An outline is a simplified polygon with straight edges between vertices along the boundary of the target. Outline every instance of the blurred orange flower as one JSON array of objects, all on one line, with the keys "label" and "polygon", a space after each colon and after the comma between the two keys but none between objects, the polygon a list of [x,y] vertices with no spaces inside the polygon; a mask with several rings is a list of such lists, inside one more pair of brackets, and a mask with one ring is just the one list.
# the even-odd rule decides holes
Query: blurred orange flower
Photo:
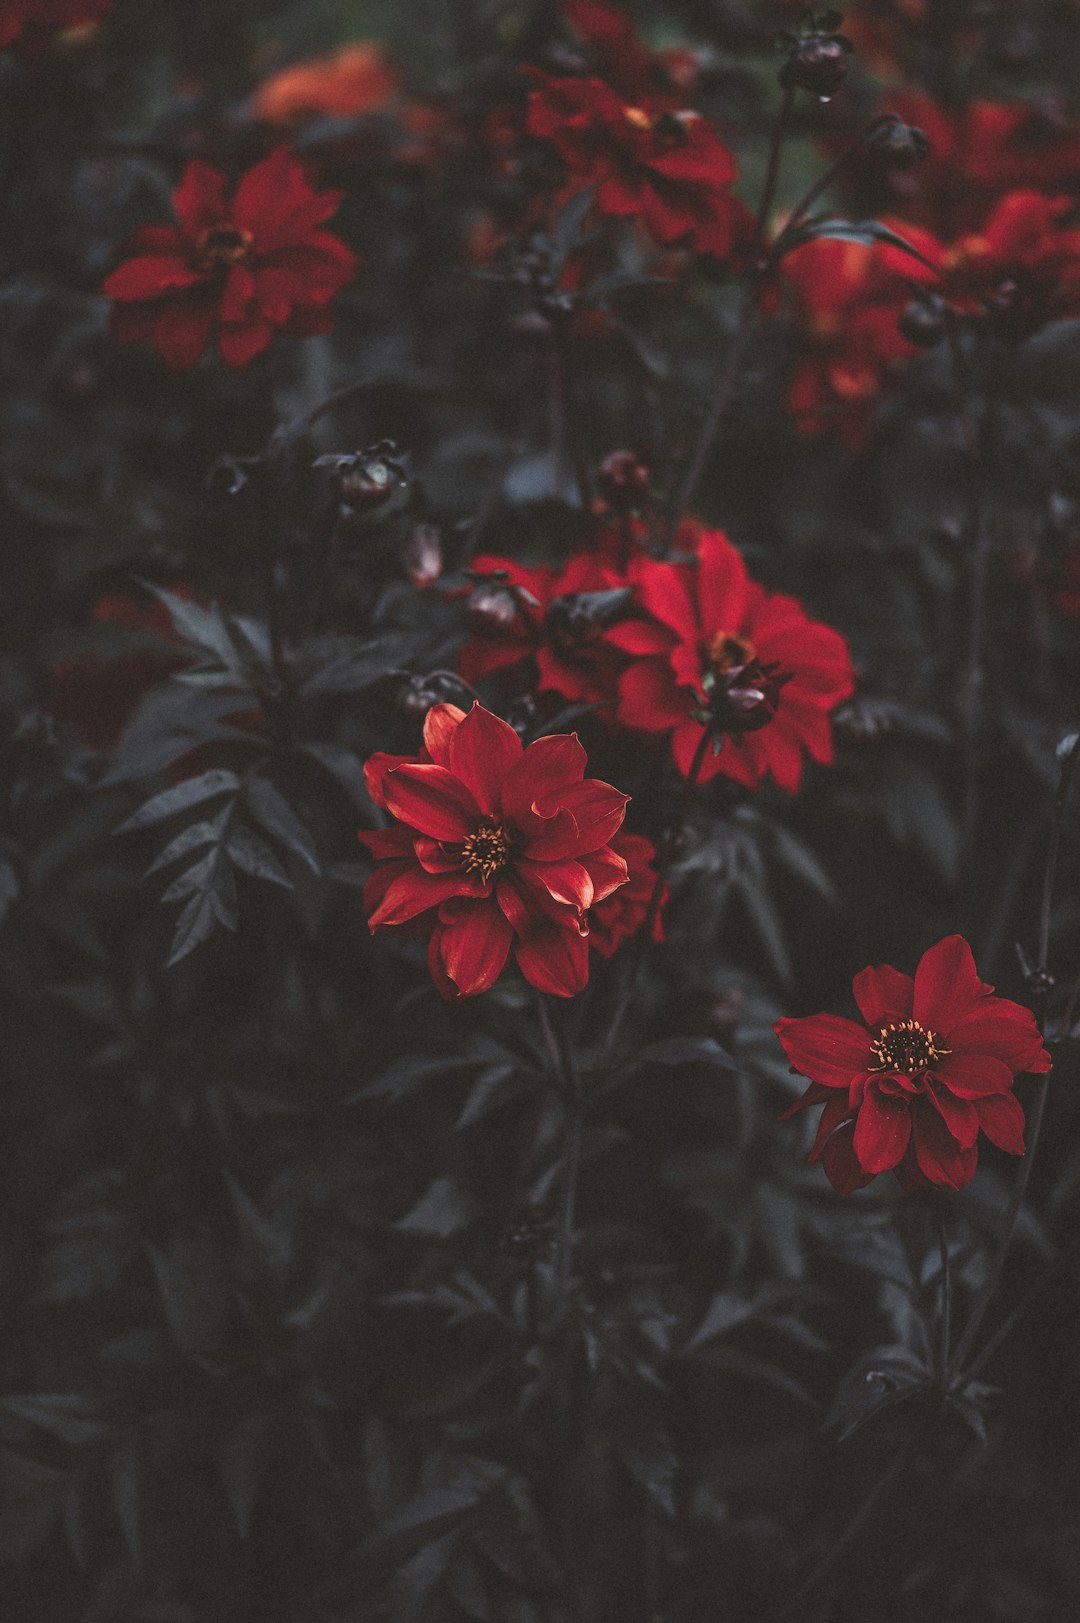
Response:
[{"label": "blurred orange flower", "polygon": [[257,119],[274,125],[290,125],[321,117],[351,118],[384,108],[400,88],[400,78],[377,41],[365,41],[346,46],[331,54],[296,63],[267,79],[254,95],[253,109]]}]

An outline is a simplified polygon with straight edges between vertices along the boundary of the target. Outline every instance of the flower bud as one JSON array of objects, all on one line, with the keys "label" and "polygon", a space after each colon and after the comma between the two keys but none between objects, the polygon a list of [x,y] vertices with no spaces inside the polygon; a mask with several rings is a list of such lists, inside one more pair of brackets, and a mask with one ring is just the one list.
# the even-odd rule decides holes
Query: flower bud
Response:
[{"label": "flower bud", "polygon": [[930,348],[937,344],[946,332],[947,307],[942,299],[932,293],[919,293],[903,310],[898,321],[899,332],[907,341],[921,348]]},{"label": "flower bud", "polygon": [[330,468],[335,472],[343,507],[352,512],[372,511],[388,502],[405,483],[405,471],[393,441],[383,440],[366,449],[347,455],[328,455],[317,458],[313,466]]},{"label": "flower bud", "polygon": [[400,562],[406,577],[413,586],[422,589],[431,585],[440,578],[443,566],[443,559],[441,537],[437,527],[427,523],[417,523],[411,530],[400,550]]},{"label": "flower bud", "polygon": [[868,143],[868,148],[884,167],[910,171],[920,163],[929,149],[929,140],[922,130],[896,118],[879,128]]},{"label": "flower bud", "polygon": [[602,463],[597,476],[597,486],[600,494],[607,504],[621,512],[629,512],[639,508],[648,493],[650,484],[650,470],[647,464],[633,452],[626,450],[612,452]]},{"label": "flower bud", "polygon": [[509,587],[495,580],[482,580],[472,589],[465,601],[464,616],[469,630],[475,635],[498,638],[510,632],[518,617],[518,605],[515,595]]},{"label": "flower bud", "polygon": [[553,646],[563,652],[571,652],[582,644],[598,641],[606,625],[611,625],[624,614],[632,598],[631,588],[614,588],[607,590],[564,594],[551,600],[544,616],[544,632]]},{"label": "flower bud", "polygon": [[840,88],[848,72],[851,45],[842,35],[827,36],[814,34],[798,41],[780,73],[780,81],[785,89],[801,89],[813,94],[822,100],[830,100]]},{"label": "flower bud", "polygon": [[771,721],[778,707],[782,687],[792,679],[793,672],[782,673],[778,663],[764,665],[754,657],[744,663],[734,665],[727,669],[710,669],[701,680],[707,706],[697,716],[713,733],[718,742],[725,734],[737,738],[746,733],[759,730]]}]

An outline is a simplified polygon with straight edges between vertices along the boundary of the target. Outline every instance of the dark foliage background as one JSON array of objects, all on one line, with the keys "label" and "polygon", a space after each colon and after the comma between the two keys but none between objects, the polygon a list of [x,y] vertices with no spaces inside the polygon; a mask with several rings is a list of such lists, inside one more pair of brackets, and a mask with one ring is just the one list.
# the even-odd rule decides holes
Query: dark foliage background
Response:
[{"label": "dark foliage background", "polygon": [[[374,822],[360,767],[373,749],[416,750],[424,704],[463,696],[450,675],[463,633],[460,598],[407,579],[418,524],[435,527],[452,588],[474,549],[560,559],[582,542],[585,521],[553,446],[545,343],[514,288],[473,274],[484,241],[515,228],[526,182],[493,163],[486,133],[522,63],[568,47],[555,7],[514,0],[118,0],[92,38],[62,40],[38,63],[0,56],[0,759],[0,992],[6,1041],[0,1141],[0,1463],[5,1617],[23,1623],[669,1623],[778,1618],[896,1457],[903,1473],[798,1609],[807,1619],[1074,1619],[1080,1602],[1076,1234],[1080,1195],[1071,986],[1080,958],[1075,810],[1065,813],[1051,934],[1053,1084],[1031,1195],[987,1327],[997,1327],[1046,1267],[1055,1271],[964,1399],[939,1415],[926,1389],[942,1296],[932,1208],[885,1180],[845,1201],[804,1161],[808,1129],[777,1118],[800,1090],[770,1029],[777,1015],[848,1009],[850,976],[871,961],[911,967],[927,944],[960,929],[1002,993],[1028,1002],[1061,741],[1076,724],[1080,646],[1065,592],[1080,544],[1080,323],[1054,323],[1008,353],[989,488],[987,618],[973,646],[969,467],[946,345],[915,358],[861,445],[797,431],[783,395],[801,337],[783,312],[761,326],[696,503],[769,585],[793,593],[850,639],[861,692],[837,719],[838,763],[810,771],[798,797],[715,782],[695,798],[674,863],[666,944],[651,951],[615,1068],[602,1055],[626,954],[596,968],[587,994],[554,1011],[587,1095],[575,1251],[559,1277],[568,1129],[533,1009],[517,981],[457,1007],[440,1003],[412,944],[368,936],[356,826]],[[117,345],[98,288],[136,225],[164,218],[183,164],[196,155],[237,173],[273,144],[250,99],[279,67],[357,39],[380,39],[405,78],[396,99],[362,116],[303,124],[293,142],[346,197],[333,227],[364,259],[327,337],[278,341],[248,367],[167,372],[150,347]],[[1022,101],[1077,118],[1080,12],[1068,1],[867,3],[843,94],[797,102],[777,202],[790,208],[844,136],[906,80],[941,98]],[[643,450],[671,490],[736,320],[733,278],[705,265],[674,296],[632,263],[603,332],[580,335],[578,451],[589,469],[620,445]],[[652,47],[692,44],[704,53],[699,102],[739,153],[742,197],[756,207],[780,93],[769,35],[798,11],[731,0],[627,7]],[[948,1201],[956,1313],[973,1299],[1003,1224],[1014,1163],[987,1148],[974,1183]],[[670,815],[674,783],[588,712],[574,716],[595,773],[633,794],[632,826],[656,837]],[[333,474],[314,460],[387,440],[404,459],[389,505],[340,518]],[[865,178],[829,203],[855,220],[888,203]],[[492,687],[484,697],[535,732],[558,718]],[[270,655],[279,636],[290,648],[287,692]],[[878,28],[892,41],[887,69],[867,46]]]}]

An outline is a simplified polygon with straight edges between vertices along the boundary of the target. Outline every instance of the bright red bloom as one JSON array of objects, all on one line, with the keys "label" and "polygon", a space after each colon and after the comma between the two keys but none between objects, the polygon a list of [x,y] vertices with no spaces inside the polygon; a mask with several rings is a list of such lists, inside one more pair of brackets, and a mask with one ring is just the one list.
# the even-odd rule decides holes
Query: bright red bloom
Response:
[{"label": "bright red bloom", "polygon": [[854,978],[853,993],[865,1025],[830,1014],[778,1021],[775,1029],[794,1070],[811,1079],[811,1086],[787,1115],[818,1103],[825,1103],[810,1161],[821,1159],[830,1182],[842,1194],[863,1186],[879,1173],[893,1169],[906,1188],[929,1184],[960,1189],[973,1177],[979,1132],[1010,1154],[1024,1154],[1024,1113],[1012,1090],[1017,1073],[1048,1071],[1052,1064],[1030,1010],[993,994],[993,987],[978,979],[971,950],[964,938],[954,934],[924,953],[913,978],[887,966],[867,967]]},{"label": "bright red bloom", "polygon": [[1022,339],[1052,319],[1080,315],[1080,228],[1075,222],[1076,202],[1068,196],[1051,197],[1031,190],[1010,192],[997,203],[980,231],[960,237],[940,251],[944,296],[960,311],[977,314],[988,309],[1006,334]]},{"label": "bright red bloom", "polygon": [[[818,238],[799,247],[783,259],[783,276],[795,299],[795,311],[805,335],[805,352],[794,369],[787,399],[801,433],[818,433],[834,419],[850,442],[857,444],[865,437],[872,408],[894,366],[918,353],[901,333],[898,321],[918,285],[937,285],[933,271],[902,251],[888,246]],[[929,233],[899,222],[886,222],[936,265],[940,246]]]},{"label": "bright red bloom", "polygon": [[376,754],[364,768],[371,797],[402,825],[358,836],[379,863],[364,892],[370,930],[404,926],[430,932],[428,962],[436,987],[448,998],[478,994],[493,986],[512,953],[525,979],[541,990],[568,997],[582,990],[588,979],[589,910],[627,881],[627,864],[608,844],[624,819],[627,797],[605,783],[583,777],[587,757],[575,734],[547,736],[524,748],[514,729],[477,703],[468,715],[443,703],[429,710],[424,727],[424,749],[417,758]]},{"label": "bright red bloom", "polygon": [[529,134],[552,142],[573,177],[573,191],[595,186],[595,206],[602,215],[636,217],[653,240],[664,245],[676,243],[727,260],[745,235],[749,213],[729,189],[737,177],[737,163],[706,119],[691,111],[674,112],[655,105],[626,105],[609,85],[596,78],[554,78],[530,69],[538,87],[530,93],[526,125]]},{"label": "bright red bloom", "polygon": [[216,333],[223,360],[240,368],[266,348],[275,332],[306,336],[331,330],[330,302],[355,273],[359,260],[336,236],[317,228],[336,211],[343,194],[339,191],[315,192],[301,162],[281,148],[246,171],[229,199],[224,175],[199,160],[189,164],[173,198],[178,224],[141,227],[132,242],[137,253],[106,277],[102,292],[114,300],[113,329],[123,343],[151,337],[168,367],[194,366]]},{"label": "bright red bloom", "polygon": [[98,22],[109,9],[112,0],[4,0],[0,7],[0,49],[15,47],[19,54],[32,60],[41,55],[57,33],[86,26]]},{"label": "bright red bloom", "polygon": [[514,620],[495,634],[472,637],[460,650],[457,668],[471,686],[495,672],[533,661],[537,689],[557,691],[570,702],[606,704],[609,715],[615,699],[620,656],[604,638],[602,622],[577,628],[559,611],[574,594],[617,591],[627,583],[602,553],[578,553],[559,570],[546,566],[525,567],[509,559],[489,555],[477,556],[469,567],[478,575],[501,573],[509,587],[523,588],[537,602],[536,608],[518,596]]},{"label": "bright red bloom", "polygon": [[702,723],[693,716],[706,702],[703,681],[709,677],[721,683],[740,669],[773,668],[781,686],[769,699],[770,719],[737,740],[726,739],[719,753],[706,752],[701,770],[702,780],[721,773],[751,788],[770,773],[782,788],[793,793],[800,783],[804,750],[821,763],[833,759],[829,712],[853,691],[854,677],[846,642],[834,629],[810,619],[795,598],[768,591],[749,577],[740,554],[720,531],[705,529],[692,519],[682,525],[677,540],[684,551],[693,553],[694,563],[657,561],[643,556],[632,560],[627,571],[639,605],[648,618],[625,620],[607,631],[608,640],[636,658],[621,675],[618,720],[630,727],[673,732],[672,747],[678,769],[687,775],[702,735]]},{"label": "bright red bloom", "polygon": [[[626,862],[628,882],[592,906],[589,912],[589,946],[606,958],[611,957],[623,940],[637,933],[645,921],[657,877],[654,865],[656,851],[652,841],[644,836],[620,831],[610,841],[611,849]],[[666,885],[650,932],[654,942],[663,940],[662,912],[669,893]]]}]

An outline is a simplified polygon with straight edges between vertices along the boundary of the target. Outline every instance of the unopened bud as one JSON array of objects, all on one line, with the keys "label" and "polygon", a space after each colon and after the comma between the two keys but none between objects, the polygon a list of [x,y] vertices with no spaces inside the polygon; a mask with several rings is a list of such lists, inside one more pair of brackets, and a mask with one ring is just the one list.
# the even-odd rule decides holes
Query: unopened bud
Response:
[{"label": "unopened bud", "polygon": [[811,35],[798,41],[791,55],[781,70],[780,80],[785,89],[800,89],[815,95],[822,100],[830,100],[840,88],[848,72],[851,44],[842,36]]},{"label": "unopened bud", "polygon": [[698,717],[713,733],[718,742],[725,734],[737,738],[748,732],[760,730],[772,720],[780,701],[782,687],[792,679],[793,672],[782,672],[778,663],[763,665],[754,657],[725,669],[712,669],[705,674],[701,685],[708,701]]},{"label": "unopened bud", "polygon": [[921,129],[907,124],[899,119],[893,119],[879,128],[868,143],[869,149],[885,167],[906,170],[914,169],[925,156],[930,144],[926,135]]},{"label": "unopened bud", "polygon": [[550,642],[564,652],[569,652],[583,644],[599,640],[605,627],[616,622],[626,611],[632,599],[631,588],[614,588],[606,590],[564,594],[551,600],[544,616],[544,632]]},{"label": "unopened bud", "polygon": [[650,489],[650,470],[647,464],[633,452],[626,450],[612,452],[602,463],[597,476],[597,484],[600,495],[613,508],[622,512],[629,512],[639,508]]},{"label": "unopened bud", "polygon": [[470,631],[477,635],[495,638],[503,636],[510,632],[518,617],[518,604],[514,594],[508,586],[488,579],[477,584],[469,594],[465,602],[465,621]]},{"label": "unopened bud", "polygon": [[413,586],[422,589],[434,584],[441,576],[443,565],[441,537],[437,527],[427,523],[417,523],[407,537],[400,551],[400,561],[406,577]]},{"label": "unopened bud", "polygon": [[405,483],[405,471],[392,441],[381,441],[371,447],[349,455],[328,455],[317,458],[313,466],[330,468],[336,473],[342,505],[353,511],[371,511],[385,504]]}]

